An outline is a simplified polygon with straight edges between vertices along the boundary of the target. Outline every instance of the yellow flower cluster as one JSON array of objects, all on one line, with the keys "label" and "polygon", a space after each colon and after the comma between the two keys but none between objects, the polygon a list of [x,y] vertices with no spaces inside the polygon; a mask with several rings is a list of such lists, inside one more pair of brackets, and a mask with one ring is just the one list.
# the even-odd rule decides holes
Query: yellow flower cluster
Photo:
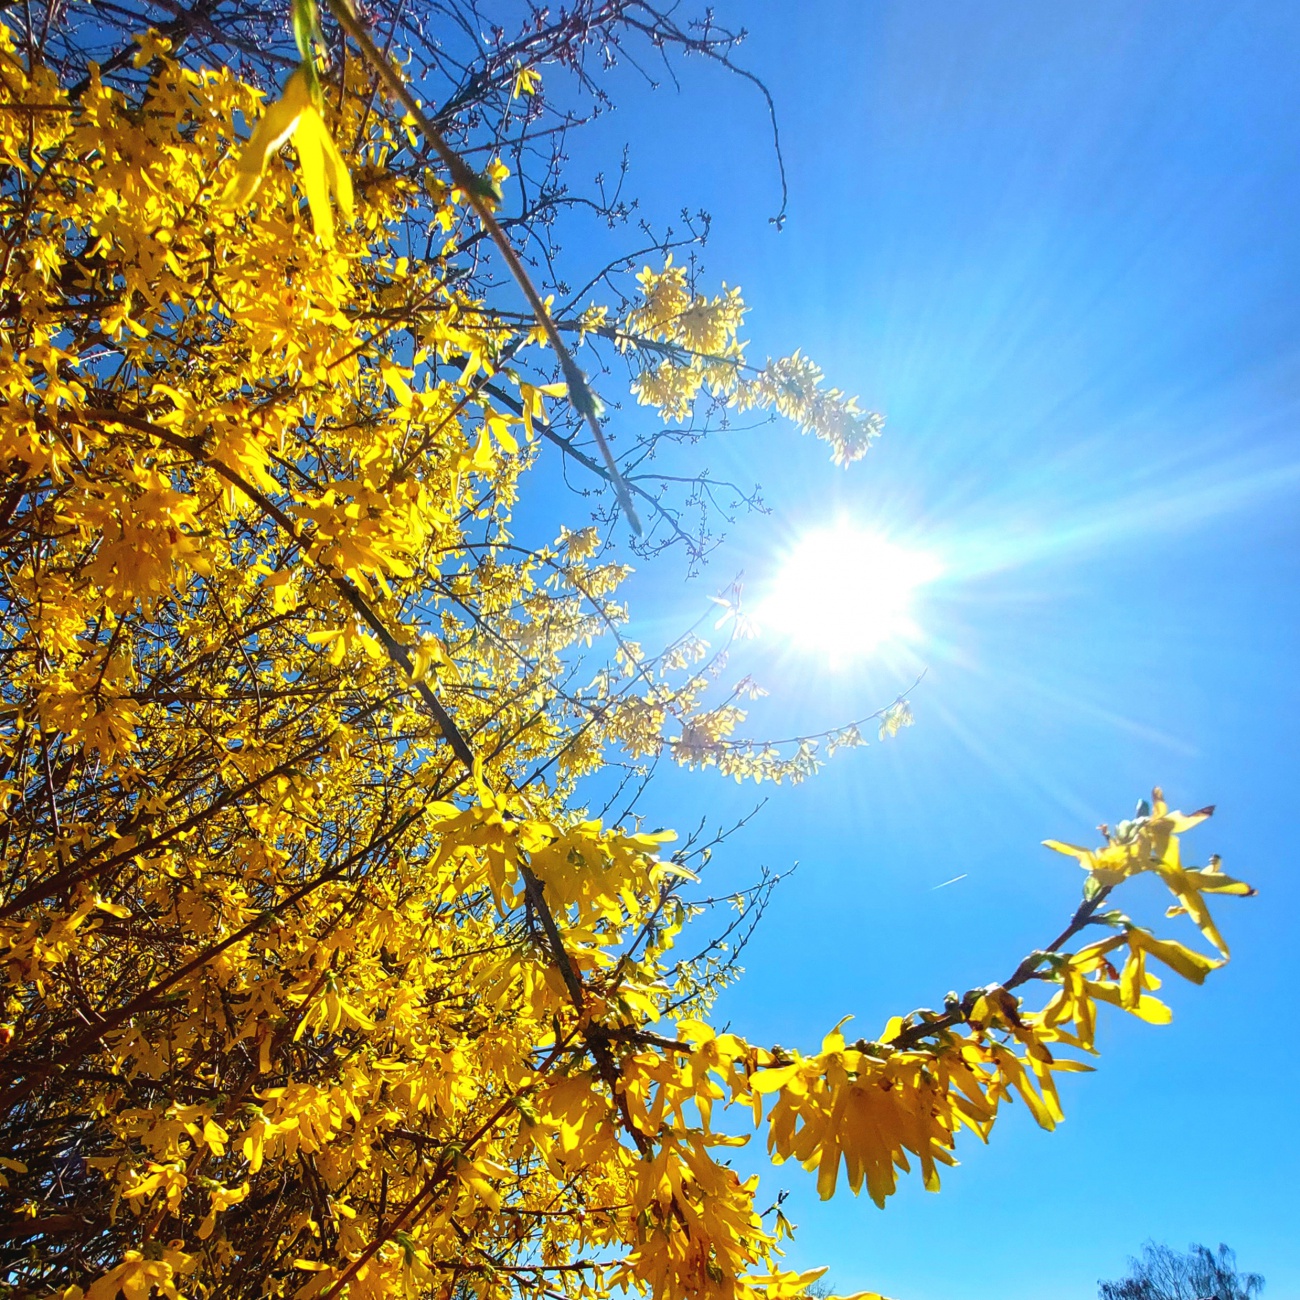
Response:
[{"label": "yellow flower cluster", "polygon": [[798,352],[754,370],[745,363],[745,345],[738,336],[746,310],[738,289],[726,289],[711,299],[693,292],[685,269],[668,257],[662,270],[645,269],[639,274],[640,300],[627,312],[619,338],[623,347],[660,359],[645,362],[631,386],[640,403],[655,407],[666,420],[681,422],[689,419],[702,393],[739,410],[771,409],[830,445],[834,462],[845,466],[863,457],[883,428],[883,416],[865,410],[838,389],[824,387],[822,370]]},{"label": "yellow flower cluster", "polygon": [[768,362],[755,377],[737,386],[733,400],[737,409],[770,408],[794,422],[803,432],[812,434],[830,445],[834,462],[846,466],[863,457],[881,432],[884,417],[877,413],[863,410],[855,397],[848,397],[840,389],[822,387],[823,373],[813,362],[796,351],[792,356]]}]

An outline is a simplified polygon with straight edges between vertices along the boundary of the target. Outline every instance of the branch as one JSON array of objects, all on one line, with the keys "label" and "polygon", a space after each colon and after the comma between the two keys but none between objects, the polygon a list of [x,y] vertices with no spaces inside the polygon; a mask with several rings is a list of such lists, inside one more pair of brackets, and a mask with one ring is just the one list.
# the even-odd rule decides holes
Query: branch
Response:
[{"label": "branch", "polygon": [[596,396],[562,340],[549,311],[496,218],[485,194],[483,180],[449,145],[409,89],[403,77],[377,47],[360,20],[351,11],[348,0],[326,0],[331,13],[356,44],[379,77],[408,112],[447,167],[456,187],[466,196],[503,257],[510,272],[525,295],[539,325],[559,359],[571,403],[586,422],[598,446],[616,494],[635,535],[642,536],[642,526],[626,484],[601,429]]},{"label": "branch", "polygon": [[[1093,898],[1083,900],[1062,932],[1046,946],[1027,955],[1001,987],[1009,991],[1024,984],[1034,977],[1044,955],[1058,951],[1091,922],[1101,905],[1112,891],[1113,885],[1102,888]],[[915,1046],[934,1034],[966,1022],[975,1001],[986,990],[972,990],[967,992],[959,1004],[950,1008],[941,1015],[920,1021],[904,1029],[888,1046],[902,1051]]]}]

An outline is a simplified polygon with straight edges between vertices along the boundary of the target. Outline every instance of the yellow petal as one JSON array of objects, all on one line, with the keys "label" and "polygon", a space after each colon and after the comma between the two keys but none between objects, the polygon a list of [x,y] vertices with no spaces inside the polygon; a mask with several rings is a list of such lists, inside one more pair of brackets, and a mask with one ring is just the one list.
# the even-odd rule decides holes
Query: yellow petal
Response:
[{"label": "yellow petal", "polygon": [[260,186],[262,179],[261,171],[246,171],[241,168],[232,176],[217,202],[219,206],[233,210],[245,208],[252,200]]},{"label": "yellow petal", "polygon": [[1207,957],[1173,940],[1162,940],[1135,927],[1127,933],[1129,943],[1144,950],[1161,961],[1186,979],[1200,985],[1210,972],[1222,966],[1225,962]]},{"label": "yellow petal", "polygon": [[1076,858],[1085,868],[1091,868],[1095,854],[1086,849],[1056,840],[1044,840],[1042,845],[1056,852]]},{"label": "yellow petal", "polygon": [[310,107],[302,112],[294,138],[298,153],[301,183],[306,195],[316,235],[327,248],[334,244],[334,219],[329,195],[323,139],[328,141],[328,132],[314,107]]},{"label": "yellow petal", "polygon": [[320,124],[323,153],[328,184],[338,203],[340,210],[346,219],[351,220],[354,209],[354,193],[349,171],[343,158],[330,132],[322,120]]},{"label": "yellow petal", "polygon": [[312,104],[305,71],[299,67],[286,83],[281,98],[267,108],[258,123],[251,138],[241,152],[236,172],[220,199],[222,205],[231,207],[246,204],[255,194],[273,152],[279,149],[295,130],[304,111]]},{"label": "yellow petal", "polygon": [[792,1080],[799,1073],[801,1066],[797,1063],[791,1065],[770,1069],[759,1070],[752,1075],[749,1081],[751,1091],[757,1093],[771,1093],[779,1090]]}]

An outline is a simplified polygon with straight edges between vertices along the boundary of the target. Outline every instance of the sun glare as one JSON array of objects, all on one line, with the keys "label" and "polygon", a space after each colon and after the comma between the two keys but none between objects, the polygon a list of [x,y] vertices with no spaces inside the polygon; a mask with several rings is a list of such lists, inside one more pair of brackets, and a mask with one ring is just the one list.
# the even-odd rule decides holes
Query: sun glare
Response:
[{"label": "sun glare", "polygon": [[755,617],[762,628],[781,633],[802,650],[819,652],[835,663],[858,658],[893,642],[915,640],[920,633],[911,613],[915,591],[938,576],[941,568],[934,556],[908,549],[845,521],[805,534],[791,549],[758,606]]}]

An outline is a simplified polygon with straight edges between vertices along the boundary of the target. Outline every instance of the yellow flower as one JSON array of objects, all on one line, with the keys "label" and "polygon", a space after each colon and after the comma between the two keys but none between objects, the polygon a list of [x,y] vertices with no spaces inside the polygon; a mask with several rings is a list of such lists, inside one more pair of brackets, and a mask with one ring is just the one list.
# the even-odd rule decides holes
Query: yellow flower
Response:
[{"label": "yellow flower", "polygon": [[514,78],[511,99],[517,99],[521,95],[532,96],[536,94],[541,84],[541,74],[536,69],[517,64],[517,70]]},{"label": "yellow flower", "polygon": [[327,248],[334,243],[334,219],[329,197],[332,192],[346,218],[350,218],[353,210],[353,190],[348,170],[313,98],[308,66],[305,62],[287,80],[281,98],[267,109],[240,156],[237,171],[220,199],[223,206],[244,207],[255,197],[271,157],[291,136],[298,152],[301,180],[307,197],[315,232]]}]

